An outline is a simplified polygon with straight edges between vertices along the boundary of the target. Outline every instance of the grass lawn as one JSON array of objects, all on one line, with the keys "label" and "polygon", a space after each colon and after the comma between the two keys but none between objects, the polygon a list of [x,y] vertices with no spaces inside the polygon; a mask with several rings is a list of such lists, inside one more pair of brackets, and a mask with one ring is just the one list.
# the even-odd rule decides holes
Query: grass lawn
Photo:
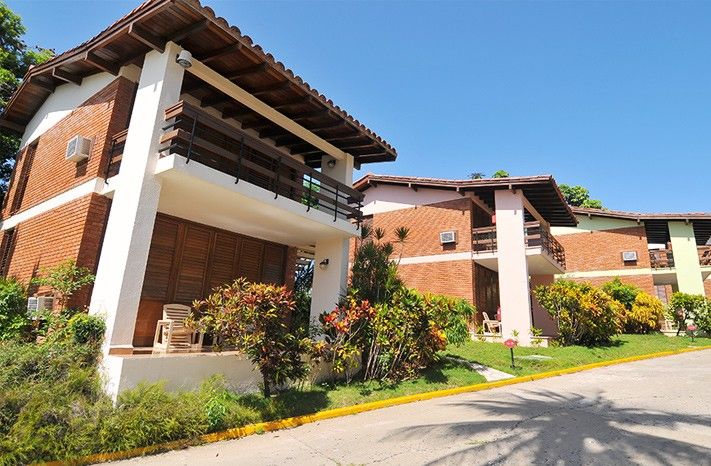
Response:
[{"label": "grass lawn", "polygon": [[[615,338],[610,346],[588,348],[580,346],[540,348],[526,348],[520,347],[515,349],[516,363],[517,369],[510,369],[510,350],[500,343],[491,343],[476,341],[470,341],[459,347],[448,347],[447,354],[470,360],[476,361],[487,366],[516,375],[526,375],[583,365],[596,362],[677,349],[698,346],[711,345],[711,338],[695,338],[694,343],[688,336],[668,337],[661,334],[639,335],[629,335],[625,334]],[[549,356],[553,359],[538,360],[523,359],[519,357],[529,355]]]},{"label": "grass lawn", "polygon": [[294,389],[280,394],[272,399],[271,413],[267,413],[262,409],[263,416],[268,420],[305,414],[309,414],[320,410],[331,409],[443,389],[470,385],[485,382],[485,378],[476,372],[459,364],[444,360],[437,363],[427,370],[419,378],[394,384],[388,383],[353,381],[349,384],[339,383],[313,385],[300,390]]}]

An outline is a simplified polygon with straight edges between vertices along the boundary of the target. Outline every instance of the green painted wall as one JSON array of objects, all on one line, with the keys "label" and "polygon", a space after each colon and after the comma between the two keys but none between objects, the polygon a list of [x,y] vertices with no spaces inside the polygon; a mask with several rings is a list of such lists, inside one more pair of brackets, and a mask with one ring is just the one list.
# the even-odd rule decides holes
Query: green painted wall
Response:
[{"label": "green painted wall", "polygon": [[670,234],[677,278],[678,290],[685,293],[696,294],[705,294],[704,287],[698,255],[697,247],[692,224],[681,221],[667,222]]}]

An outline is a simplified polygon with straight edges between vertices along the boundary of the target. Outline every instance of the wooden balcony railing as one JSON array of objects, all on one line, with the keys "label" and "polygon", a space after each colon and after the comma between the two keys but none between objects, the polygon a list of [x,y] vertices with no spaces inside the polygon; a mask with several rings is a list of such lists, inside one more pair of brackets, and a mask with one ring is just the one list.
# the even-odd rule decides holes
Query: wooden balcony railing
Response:
[{"label": "wooden balcony railing", "polygon": [[[565,252],[563,246],[554,238],[549,229],[538,222],[528,222],[524,224],[524,239],[526,247],[541,247],[543,251],[549,254],[565,269]],[[498,248],[496,229],[495,225],[488,227],[474,228],[472,231],[472,249],[476,252],[495,252]]]},{"label": "wooden balcony railing", "polygon": [[668,268],[672,268],[675,266],[673,253],[671,249],[663,249],[661,250],[649,250],[651,268],[655,269]]},{"label": "wooden balcony railing", "polygon": [[111,139],[108,162],[105,168],[104,178],[107,179],[118,174],[123,154],[128,129],[127,129],[115,134]]},{"label": "wooden balcony railing", "polygon": [[185,157],[188,163],[195,161],[235,177],[235,184],[243,180],[273,192],[275,197],[282,196],[306,205],[307,211],[313,209],[326,212],[333,216],[333,221],[339,219],[354,219],[360,226],[363,194],[280,152],[257,138],[247,134],[185,102],[181,101],[167,109],[165,113],[166,124],[161,141],[161,155],[176,154]]},{"label": "wooden balcony railing", "polygon": [[711,266],[711,246],[700,246],[696,249],[698,249],[699,261],[701,266]]}]

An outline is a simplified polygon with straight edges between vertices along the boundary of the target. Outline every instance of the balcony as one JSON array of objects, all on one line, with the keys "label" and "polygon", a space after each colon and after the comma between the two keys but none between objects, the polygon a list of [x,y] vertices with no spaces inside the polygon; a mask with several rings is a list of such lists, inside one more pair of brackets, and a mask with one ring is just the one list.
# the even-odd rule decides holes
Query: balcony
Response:
[{"label": "balcony", "polygon": [[[361,211],[363,195],[346,184],[337,181],[279,151],[266,143],[187,103],[182,101],[166,109],[164,132],[160,140],[160,154],[155,173],[163,180],[158,211],[166,214],[282,244],[300,247],[312,247],[316,242],[334,236],[354,236],[362,219]],[[109,178],[119,173],[126,135],[124,131],[113,136],[105,174]],[[122,182],[119,178],[112,186],[118,186]]]},{"label": "balcony", "polygon": [[700,246],[697,248],[699,257],[700,265],[703,267],[711,267],[711,246]]},{"label": "balcony", "polygon": [[651,269],[658,269],[675,268],[673,251],[670,249],[662,249],[658,250],[649,250]]},{"label": "balcony", "polygon": [[[559,273],[565,270],[565,252],[563,247],[555,238],[547,227],[538,222],[525,222],[524,227],[524,240],[528,257],[529,269],[532,274]],[[475,228],[472,231],[472,248],[474,260],[489,268],[496,270],[495,260],[498,248],[496,230],[495,226]]]}]

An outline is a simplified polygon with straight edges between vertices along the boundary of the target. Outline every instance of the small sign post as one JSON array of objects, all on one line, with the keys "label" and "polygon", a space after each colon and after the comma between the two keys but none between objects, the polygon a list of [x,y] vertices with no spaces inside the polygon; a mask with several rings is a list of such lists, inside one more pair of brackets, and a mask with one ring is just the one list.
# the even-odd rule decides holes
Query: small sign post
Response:
[{"label": "small sign post", "polygon": [[514,338],[510,338],[504,341],[504,345],[510,349],[511,359],[511,367],[512,369],[516,369],[514,358],[514,349],[517,345],[517,340],[513,339]]},{"label": "small sign post", "polygon": [[694,342],[695,333],[697,329],[697,327],[696,325],[692,323],[687,326],[687,329],[691,336],[691,341]]}]

